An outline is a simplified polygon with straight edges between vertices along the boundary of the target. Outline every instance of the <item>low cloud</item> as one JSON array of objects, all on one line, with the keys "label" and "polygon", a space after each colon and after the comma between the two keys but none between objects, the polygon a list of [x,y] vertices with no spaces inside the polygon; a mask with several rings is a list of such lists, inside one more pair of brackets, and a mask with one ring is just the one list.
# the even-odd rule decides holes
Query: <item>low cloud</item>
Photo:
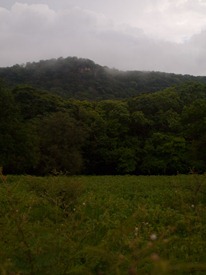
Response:
[{"label": "low cloud", "polygon": [[[24,63],[28,61],[36,61],[43,59],[59,57],[74,56],[89,58],[100,64],[125,70],[150,70],[172,72],[185,74],[206,75],[206,31],[202,30],[200,33],[186,39],[180,43],[157,37],[150,35],[141,27],[136,27],[129,24],[117,23],[101,13],[78,7],[73,7],[66,9],[55,10],[44,4],[30,4],[15,3],[10,9],[0,8],[0,66],[5,66]],[[179,4],[185,5],[192,4],[192,1],[179,1]],[[165,6],[165,10],[169,7]]]}]

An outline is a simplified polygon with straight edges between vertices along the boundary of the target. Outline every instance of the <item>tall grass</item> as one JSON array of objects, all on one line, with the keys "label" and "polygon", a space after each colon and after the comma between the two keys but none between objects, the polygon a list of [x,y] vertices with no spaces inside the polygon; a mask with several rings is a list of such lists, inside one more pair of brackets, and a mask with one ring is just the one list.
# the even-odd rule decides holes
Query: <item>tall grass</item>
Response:
[{"label": "tall grass", "polygon": [[206,211],[206,177],[194,175],[163,176],[107,176],[49,177],[13,176],[3,176],[1,171],[0,202],[0,266],[1,274],[157,274],[206,274]]}]

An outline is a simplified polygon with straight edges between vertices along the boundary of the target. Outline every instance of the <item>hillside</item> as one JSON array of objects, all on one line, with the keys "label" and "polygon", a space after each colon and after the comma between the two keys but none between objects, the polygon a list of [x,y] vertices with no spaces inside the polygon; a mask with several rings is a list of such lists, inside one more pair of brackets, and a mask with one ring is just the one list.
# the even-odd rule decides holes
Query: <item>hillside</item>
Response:
[{"label": "hillside", "polygon": [[95,63],[91,60],[73,57],[69,57],[64,59],[65,58],[54,59],[30,63],[26,63],[25,65],[17,65],[5,68],[0,68],[0,79],[5,80],[7,85],[11,87],[24,84],[32,86],[39,89],[47,90],[55,94],[61,95],[66,98],[73,98],[83,100],[120,99],[132,97],[136,96],[141,93],[155,92],[171,86],[188,82],[197,82],[206,83],[206,77],[196,77],[188,75],[180,75],[158,72],[127,71],[126,72],[101,66]]},{"label": "hillside", "polygon": [[69,58],[65,59],[42,61],[35,63],[29,63],[24,66],[17,65],[10,68],[0,68],[0,78],[4,79],[0,84],[0,165],[5,173],[14,174],[25,174],[44,175],[61,173],[66,174],[113,175],[122,174],[149,175],[187,173],[194,171],[204,174],[206,165],[206,122],[205,118],[206,110],[206,82],[206,77],[195,77],[153,72],[122,72],[97,65],[93,61],[85,59]]},{"label": "hillside", "polygon": [[205,172],[206,162],[206,122],[205,118],[206,110],[206,85],[199,83],[189,83],[170,88],[157,92],[141,94],[135,97],[122,100],[101,100],[95,101],[87,100],[65,99],[49,92],[24,85],[11,89],[0,82],[0,165],[7,174],[25,174],[44,175],[61,173],[66,174],[99,174],[103,175],[132,174],[138,175],[143,174],[149,175],[187,173],[193,170],[201,173]]}]

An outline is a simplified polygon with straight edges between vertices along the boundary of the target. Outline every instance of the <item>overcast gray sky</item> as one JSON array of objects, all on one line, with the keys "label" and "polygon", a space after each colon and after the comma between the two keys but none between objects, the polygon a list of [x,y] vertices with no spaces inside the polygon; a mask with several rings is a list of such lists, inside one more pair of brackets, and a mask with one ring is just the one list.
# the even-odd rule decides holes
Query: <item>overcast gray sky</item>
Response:
[{"label": "overcast gray sky", "polygon": [[125,70],[136,70],[159,71],[198,75],[206,75],[206,0],[18,0],[0,0],[0,66],[7,66],[45,59],[72,56],[87,58],[94,60],[98,64]]}]

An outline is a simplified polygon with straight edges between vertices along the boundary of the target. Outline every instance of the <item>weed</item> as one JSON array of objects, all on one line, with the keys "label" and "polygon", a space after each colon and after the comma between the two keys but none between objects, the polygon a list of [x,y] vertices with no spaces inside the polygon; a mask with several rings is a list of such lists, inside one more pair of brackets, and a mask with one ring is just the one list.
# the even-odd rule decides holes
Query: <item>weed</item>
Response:
[{"label": "weed", "polygon": [[57,177],[3,176],[1,169],[0,177],[2,183],[0,187],[0,266],[1,274],[112,274],[205,274],[206,270],[205,258],[206,252],[206,241],[205,234],[206,226],[204,192],[206,185],[204,176],[193,175],[168,177],[164,176],[145,177],[127,176],[71,177],[61,176]]}]

